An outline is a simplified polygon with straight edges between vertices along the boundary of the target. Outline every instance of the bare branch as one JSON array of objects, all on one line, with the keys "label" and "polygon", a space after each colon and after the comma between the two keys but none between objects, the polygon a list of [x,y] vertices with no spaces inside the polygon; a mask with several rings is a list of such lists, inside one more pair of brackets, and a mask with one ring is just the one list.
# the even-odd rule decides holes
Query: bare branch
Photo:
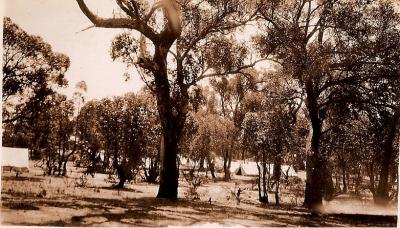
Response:
[{"label": "bare branch", "polygon": [[198,81],[202,80],[203,79],[211,77],[222,76],[231,74],[235,74],[242,73],[242,70],[253,67],[258,63],[263,61],[270,60],[267,58],[264,58],[257,60],[247,65],[245,65],[241,66],[236,69],[227,71],[226,72],[218,73],[203,74],[198,77],[197,80]]},{"label": "bare branch", "polygon": [[159,41],[159,37],[147,24],[140,20],[136,19],[130,20],[132,19],[126,18],[102,18],[91,12],[90,10],[85,3],[84,0],[76,0],[81,10],[87,17],[95,26],[95,27],[110,28],[121,28],[132,29],[136,30],[140,32],[153,42],[157,42]]}]

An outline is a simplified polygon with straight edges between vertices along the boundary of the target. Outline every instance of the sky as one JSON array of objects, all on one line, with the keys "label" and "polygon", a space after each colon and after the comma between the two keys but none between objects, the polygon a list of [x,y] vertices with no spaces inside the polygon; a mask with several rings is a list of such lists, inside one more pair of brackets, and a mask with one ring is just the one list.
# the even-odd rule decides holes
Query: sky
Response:
[{"label": "sky", "polygon": [[[29,34],[41,36],[44,40],[52,46],[54,52],[66,54],[70,58],[71,64],[65,76],[69,82],[69,87],[60,91],[71,98],[75,88],[75,84],[83,79],[87,84],[88,89],[86,93],[87,99],[98,99],[109,96],[122,95],[128,92],[137,91],[145,85],[137,75],[126,82],[123,76],[125,69],[125,65],[119,61],[113,62],[110,56],[109,52],[111,45],[111,41],[115,36],[124,31],[121,29],[112,29],[92,28],[85,31],[80,31],[92,25],[92,24],[80,10],[75,0],[2,0],[0,6],[3,15],[11,18],[13,22],[17,24]],[[106,17],[112,16],[113,8],[117,9],[112,1],[106,0],[86,0],[87,4],[92,11]]]}]

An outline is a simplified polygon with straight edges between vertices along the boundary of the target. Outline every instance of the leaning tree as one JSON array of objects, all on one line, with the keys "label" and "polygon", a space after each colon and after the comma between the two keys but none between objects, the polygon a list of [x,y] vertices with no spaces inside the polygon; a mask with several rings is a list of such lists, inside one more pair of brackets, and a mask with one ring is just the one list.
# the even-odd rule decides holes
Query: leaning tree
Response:
[{"label": "leaning tree", "polygon": [[[239,0],[207,1],[209,0],[194,1],[186,0],[182,1],[166,0],[157,1],[151,7],[147,1],[122,0],[115,0],[121,10],[121,14],[112,18],[102,18],[92,12],[83,0],[77,0],[80,9],[96,27],[126,29],[139,32],[141,36],[138,40],[130,33],[121,34],[113,41],[111,53],[113,59],[120,59],[130,67],[136,67],[141,77],[156,97],[160,122],[162,127],[163,147],[161,154],[161,160],[160,185],[157,197],[175,199],[177,194],[179,172],[177,166],[178,142],[181,136],[187,113],[189,97],[188,92],[191,86],[202,78],[213,75],[221,75],[222,71],[211,71],[216,65],[224,71],[237,72],[243,69],[245,51],[241,51],[240,46],[232,44],[232,39],[218,39],[218,35],[224,35],[245,24],[255,14],[248,14],[250,9],[246,1]],[[203,48],[217,42],[220,49],[210,51]],[[209,56],[206,63],[204,56]],[[242,54],[234,56],[233,52]]]}]

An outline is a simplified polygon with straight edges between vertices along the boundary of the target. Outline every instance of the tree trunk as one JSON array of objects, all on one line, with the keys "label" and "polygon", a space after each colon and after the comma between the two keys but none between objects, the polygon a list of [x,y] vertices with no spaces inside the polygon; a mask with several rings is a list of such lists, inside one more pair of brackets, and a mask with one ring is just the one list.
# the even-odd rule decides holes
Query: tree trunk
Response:
[{"label": "tree trunk", "polygon": [[62,176],[67,176],[67,161],[69,160],[65,160],[63,163],[63,167]]},{"label": "tree trunk", "polygon": [[362,178],[361,171],[360,172],[361,167],[357,169],[355,184],[355,193],[356,195],[360,195],[360,186],[362,182]]},{"label": "tree trunk", "polygon": [[[266,183],[267,189],[266,188],[267,192],[272,188],[270,188],[271,176],[271,169],[270,164],[268,164],[268,168],[264,170],[267,170],[264,172],[264,176],[266,176],[266,174],[268,174]],[[264,166],[266,167],[266,162],[264,162],[265,164]]]},{"label": "tree trunk", "polygon": [[179,175],[177,165],[178,143],[175,132],[173,127],[163,133],[164,143],[164,148],[161,153],[160,182],[159,192],[158,190],[157,198],[177,199],[178,195],[178,181]]},{"label": "tree trunk", "polygon": [[339,177],[336,171],[335,176],[335,189],[337,192],[341,192],[340,181],[339,182]]},{"label": "tree trunk", "polygon": [[230,174],[230,169],[229,165],[230,167],[229,160],[229,152],[227,149],[224,154],[224,181],[229,181],[231,179]]},{"label": "tree trunk", "polygon": [[150,166],[148,171],[147,173],[146,167],[144,168],[145,174],[146,182],[151,183],[156,183],[156,181],[159,175],[159,157],[160,151],[159,149],[157,157],[153,162],[153,158],[150,158]]},{"label": "tree trunk", "polygon": [[374,199],[375,197],[376,192],[375,189],[375,182],[374,167],[374,163],[372,160],[368,165],[367,167],[369,179],[369,189],[373,195]]},{"label": "tree trunk", "polygon": [[[173,102],[171,97],[167,71],[167,62],[166,58],[169,47],[156,46],[153,62],[157,63],[157,72],[154,72],[155,84],[156,88],[157,106],[162,128],[163,144],[163,150],[161,151],[160,184],[159,190],[156,198],[178,199],[178,185],[179,171],[177,166],[178,142],[182,131],[186,116],[186,110],[188,99],[187,94],[183,94],[180,98],[179,103],[179,107],[172,104],[177,102]],[[185,93],[185,91],[181,91],[181,93]]]},{"label": "tree trunk", "polygon": [[312,83],[309,79],[306,86],[307,98],[306,103],[310,120],[311,120],[311,136],[307,153],[307,163],[306,167],[307,177],[306,182],[305,195],[304,206],[310,209],[316,210],[322,203],[323,193],[324,187],[323,174],[323,170],[325,163],[324,157],[320,154],[319,147],[320,140],[321,136],[321,128],[322,124],[318,116],[317,101],[312,88]]},{"label": "tree trunk", "polygon": [[124,187],[124,185],[127,179],[127,177],[123,169],[121,168],[123,167],[118,167],[117,169],[117,173],[119,178],[119,182],[117,186],[115,186],[119,189],[123,189]]},{"label": "tree trunk", "polygon": [[258,179],[257,183],[258,189],[259,201],[262,202],[261,187],[261,171],[260,167],[258,163],[258,161],[256,161],[256,163],[258,171]]},{"label": "tree trunk", "polygon": [[389,200],[389,185],[388,180],[391,162],[393,156],[394,150],[393,146],[396,135],[397,124],[400,118],[400,106],[395,111],[395,112],[388,126],[389,130],[387,138],[384,145],[383,152],[383,157],[381,165],[380,176],[378,186],[374,200],[378,204],[384,205],[388,204]]},{"label": "tree trunk", "polygon": [[[263,175],[262,174],[263,180],[262,179],[263,183],[263,185],[262,183],[263,189],[263,196],[264,198],[267,197],[268,193],[269,183],[267,183],[266,178],[267,171],[266,167],[266,163],[265,154],[263,154],[262,157],[262,167],[263,167],[262,171]],[[268,175],[268,182],[269,180],[269,173]]]},{"label": "tree trunk", "polygon": [[205,160],[203,156],[200,158],[199,167],[198,171],[200,172],[203,172],[204,170],[204,164]]},{"label": "tree trunk", "polygon": [[275,187],[275,203],[278,207],[279,203],[279,189],[281,173],[281,167],[282,159],[280,154],[278,154],[275,159],[273,175],[274,175]]},{"label": "tree trunk", "polygon": [[[258,183],[259,197],[259,201],[262,203],[268,204],[269,202],[268,196],[266,188],[266,179],[265,181],[266,167],[265,162],[261,162],[262,165],[262,169],[257,162],[258,174]],[[261,191],[263,191],[263,194],[261,194]],[[261,187],[262,185],[262,189]]]},{"label": "tree trunk", "polygon": [[347,189],[346,174],[346,170],[344,166],[342,166],[342,173],[343,187],[343,191],[341,192],[346,193],[347,193]]},{"label": "tree trunk", "polygon": [[216,178],[215,173],[215,166],[214,162],[208,154],[207,158],[208,168],[211,174],[213,180],[217,179]]}]

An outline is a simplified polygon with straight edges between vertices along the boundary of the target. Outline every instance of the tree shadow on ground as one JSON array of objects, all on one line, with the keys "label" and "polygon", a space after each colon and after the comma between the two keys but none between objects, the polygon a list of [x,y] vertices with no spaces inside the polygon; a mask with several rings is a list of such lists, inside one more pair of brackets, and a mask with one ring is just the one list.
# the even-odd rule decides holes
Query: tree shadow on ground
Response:
[{"label": "tree shadow on ground", "polygon": [[86,188],[96,189],[109,190],[125,192],[142,193],[143,193],[142,191],[135,189],[125,187],[123,188],[119,188],[112,186],[107,186],[103,187],[88,187]]},{"label": "tree shadow on ground", "polygon": [[2,203],[2,206],[10,209],[17,210],[39,210],[39,207],[35,206],[29,203],[19,202],[15,203],[9,202],[7,203]]},{"label": "tree shadow on ground", "polygon": [[[295,208],[268,206],[254,210],[249,210],[245,208],[241,208],[241,205],[233,206],[210,204],[206,202],[192,201],[181,199],[175,201],[146,197],[138,198],[109,199],[94,197],[74,197],[72,196],[67,199],[38,199],[24,200],[24,205],[29,205],[33,208],[46,207],[69,208],[77,210],[82,209],[89,212],[84,215],[73,216],[63,220],[46,222],[33,225],[47,226],[100,226],[104,223],[119,224],[129,226],[151,226],[180,225],[184,226],[205,223],[215,223],[223,225],[231,225],[236,224],[246,226],[341,226],[343,225],[348,226],[396,226],[395,221],[385,218],[378,220],[355,217],[325,216],[314,216],[303,208]],[[13,208],[12,204],[18,204],[14,201],[8,201],[8,208]],[[33,224],[17,224],[20,225],[31,225]]]},{"label": "tree shadow on ground", "polygon": [[43,180],[43,178],[31,177],[17,176],[19,177],[13,176],[3,176],[1,177],[2,181],[21,181],[38,182],[42,182]]}]

